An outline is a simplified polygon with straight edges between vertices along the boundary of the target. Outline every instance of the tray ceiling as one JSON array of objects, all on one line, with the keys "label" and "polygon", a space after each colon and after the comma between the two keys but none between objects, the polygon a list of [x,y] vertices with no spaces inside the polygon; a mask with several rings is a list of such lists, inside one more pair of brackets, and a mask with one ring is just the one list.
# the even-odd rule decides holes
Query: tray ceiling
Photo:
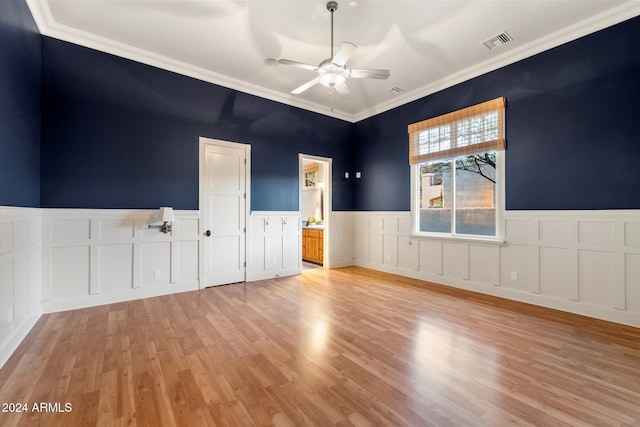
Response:
[{"label": "tray ceiling", "polygon": [[[640,14],[640,2],[607,0],[589,1],[546,0],[492,1],[342,1],[334,16],[335,47],[345,40],[359,46],[347,65],[352,68],[390,69],[391,74],[388,80],[348,79],[349,95],[334,94],[332,112],[328,88],[318,85],[299,95],[292,95],[290,91],[316,76],[312,71],[291,67],[266,65],[266,58],[284,58],[316,65],[330,56],[330,15],[323,0],[316,1],[102,0],[26,0],[42,34],[124,57],[224,86],[342,119],[354,122],[387,110]],[[514,40],[502,45],[500,35],[505,32]],[[489,50],[486,41],[498,41],[498,47]]]}]

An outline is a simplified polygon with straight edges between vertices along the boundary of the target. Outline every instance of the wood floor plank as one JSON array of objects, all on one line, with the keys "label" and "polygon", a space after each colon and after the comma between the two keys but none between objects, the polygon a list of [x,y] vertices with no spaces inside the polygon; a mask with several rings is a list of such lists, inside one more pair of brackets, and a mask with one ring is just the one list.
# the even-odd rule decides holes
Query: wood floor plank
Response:
[{"label": "wood floor plank", "polygon": [[356,267],[332,270],[314,269],[297,276],[209,288],[203,290],[44,315],[0,371],[0,402],[72,405],[72,411],[31,411],[24,413],[0,413],[0,425],[5,426],[329,426],[479,426],[483,425],[564,426],[640,426],[640,329],[625,326]]}]

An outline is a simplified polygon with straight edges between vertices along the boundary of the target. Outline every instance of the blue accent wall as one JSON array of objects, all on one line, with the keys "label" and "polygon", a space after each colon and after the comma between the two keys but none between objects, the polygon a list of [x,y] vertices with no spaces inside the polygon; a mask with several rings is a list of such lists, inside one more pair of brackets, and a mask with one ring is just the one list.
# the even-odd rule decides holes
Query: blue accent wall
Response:
[{"label": "blue accent wall", "polygon": [[640,119],[640,16],[534,56],[357,123],[353,143],[359,154],[355,159],[355,170],[362,170],[363,177],[354,184],[354,206],[356,210],[373,211],[405,211],[410,209],[410,169],[408,163],[408,144],[407,125],[501,96],[507,97],[506,122],[506,209],[511,210],[639,209],[640,204],[640,139],[637,132]]},{"label": "blue accent wall", "polygon": [[[178,209],[198,209],[198,140],[200,136],[252,144],[252,210],[298,210],[298,152],[334,158],[333,210],[405,211],[410,209],[410,169],[407,162],[408,124],[501,96],[507,97],[506,209],[640,209],[640,146],[636,123],[640,114],[640,16],[362,121],[353,124],[40,35],[23,0],[0,0],[0,205],[76,208],[155,208],[166,204]],[[353,177],[355,171],[363,172],[361,180]],[[342,178],[345,171],[353,173],[349,179]]]},{"label": "blue accent wall", "polygon": [[333,210],[351,209],[351,188],[340,180],[340,170],[347,170],[350,160],[350,123],[296,108],[51,38],[43,37],[43,101],[42,176],[42,206],[73,208],[153,208],[170,205],[176,209],[198,209],[199,136],[252,144],[251,210],[298,210],[298,152],[334,158]]},{"label": "blue accent wall", "polygon": [[0,5],[0,206],[15,206],[38,207],[40,203],[40,129],[41,52],[41,38],[31,14],[24,0],[1,0]]}]

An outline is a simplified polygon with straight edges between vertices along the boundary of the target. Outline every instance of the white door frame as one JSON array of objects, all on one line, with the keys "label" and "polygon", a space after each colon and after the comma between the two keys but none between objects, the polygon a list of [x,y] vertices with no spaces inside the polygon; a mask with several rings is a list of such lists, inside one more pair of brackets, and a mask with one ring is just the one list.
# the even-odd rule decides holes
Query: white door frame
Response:
[{"label": "white door frame", "polygon": [[250,191],[251,187],[250,183],[251,169],[251,145],[203,137],[199,137],[199,210],[198,214],[199,218],[198,229],[199,238],[198,242],[199,254],[199,289],[205,289],[204,278],[206,272],[205,263],[204,248],[205,230],[203,226],[201,211],[206,205],[205,200],[205,195],[203,190],[205,187],[205,146],[210,145],[241,149],[245,151],[246,166],[245,171],[245,189],[246,193],[245,206],[245,231],[244,235],[245,243],[244,247],[245,251],[244,281],[246,281],[248,268],[247,251],[247,238],[246,227],[249,218],[251,194]]},{"label": "white door frame", "polygon": [[333,159],[331,158],[299,153],[299,172],[298,176],[299,186],[299,215],[301,220],[299,225],[300,229],[300,255],[299,259],[300,267],[300,271],[302,271],[302,210],[303,202],[302,198],[303,190],[302,186],[303,176],[303,160],[310,160],[325,163],[325,181],[323,214],[324,228],[324,233],[323,268],[331,268],[330,261],[330,219],[332,211],[332,165]]}]

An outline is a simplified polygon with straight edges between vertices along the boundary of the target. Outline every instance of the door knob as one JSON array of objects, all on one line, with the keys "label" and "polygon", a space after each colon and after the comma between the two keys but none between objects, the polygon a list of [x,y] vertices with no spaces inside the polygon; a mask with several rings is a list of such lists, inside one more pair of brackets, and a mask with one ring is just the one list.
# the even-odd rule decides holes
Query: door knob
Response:
[{"label": "door knob", "polygon": [[208,229],[205,233],[205,234],[207,237],[211,236],[211,231],[209,230]]}]

